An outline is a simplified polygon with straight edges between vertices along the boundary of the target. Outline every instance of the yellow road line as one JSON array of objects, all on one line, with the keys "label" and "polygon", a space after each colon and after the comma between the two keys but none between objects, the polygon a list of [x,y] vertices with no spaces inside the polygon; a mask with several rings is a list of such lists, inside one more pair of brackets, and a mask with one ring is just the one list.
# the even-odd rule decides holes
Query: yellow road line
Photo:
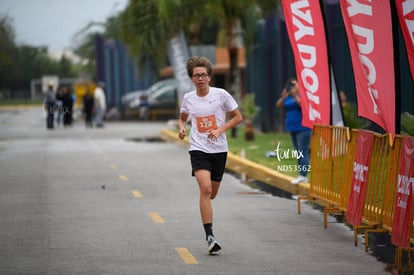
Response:
[{"label": "yellow road line", "polygon": [[114,171],[115,170],[117,169],[117,165],[116,164],[112,164],[111,167]]},{"label": "yellow road line", "polygon": [[154,223],[165,223],[165,222],[161,216],[160,217],[159,213],[155,212],[150,212],[149,214],[152,219]]},{"label": "yellow road line", "polygon": [[128,178],[124,175],[119,175],[119,178],[123,181],[127,182],[128,180]]},{"label": "yellow road line", "polygon": [[108,155],[105,155],[104,158],[104,160],[108,161],[110,159]]},{"label": "yellow road line", "polygon": [[139,193],[141,192],[137,190],[133,190],[131,191],[134,197],[137,198],[142,198],[143,197],[141,193]]},{"label": "yellow road line", "polygon": [[183,247],[177,247],[175,249],[181,258],[184,262],[186,264],[198,264],[198,262],[196,258],[191,254],[187,248]]}]

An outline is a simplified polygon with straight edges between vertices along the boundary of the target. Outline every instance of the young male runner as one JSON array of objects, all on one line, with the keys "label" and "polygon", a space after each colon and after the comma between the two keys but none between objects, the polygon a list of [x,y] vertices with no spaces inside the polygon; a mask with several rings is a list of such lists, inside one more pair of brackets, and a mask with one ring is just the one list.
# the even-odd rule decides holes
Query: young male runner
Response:
[{"label": "young male runner", "polygon": [[[186,67],[188,75],[192,80],[197,90],[186,93],[183,98],[178,122],[179,130],[179,138],[183,140],[186,135],[186,123],[188,118],[191,117],[191,128],[189,142],[189,151],[192,168],[192,174],[196,179],[199,186],[200,194],[200,199],[199,204],[202,222],[205,230],[209,254],[219,251],[221,247],[214,237],[212,226],[213,222],[213,212],[211,202],[216,196],[224,173],[227,156],[228,147],[226,135],[226,131],[240,123],[243,119],[236,102],[230,94],[224,89],[209,86],[213,71],[212,64],[207,58],[195,56],[188,59]],[[226,121],[227,113],[230,113],[230,119]]]}]

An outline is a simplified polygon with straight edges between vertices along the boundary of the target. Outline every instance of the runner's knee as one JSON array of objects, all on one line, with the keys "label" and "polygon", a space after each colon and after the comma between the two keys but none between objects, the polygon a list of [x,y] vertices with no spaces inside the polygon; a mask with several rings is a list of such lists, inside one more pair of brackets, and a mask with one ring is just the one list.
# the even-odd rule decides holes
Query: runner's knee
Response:
[{"label": "runner's knee", "polygon": [[211,186],[205,185],[207,186],[200,186],[200,192],[202,196],[210,197],[211,199],[212,194],[212,190]]}]

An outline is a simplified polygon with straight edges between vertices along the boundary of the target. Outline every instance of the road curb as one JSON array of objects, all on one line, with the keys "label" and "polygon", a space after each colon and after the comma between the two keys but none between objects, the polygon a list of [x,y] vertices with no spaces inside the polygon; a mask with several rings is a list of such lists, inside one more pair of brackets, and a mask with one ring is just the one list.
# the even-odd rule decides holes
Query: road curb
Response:
[{"label": "road curb", "polygon": [[14,110],[28,110],[32,109],[41,108],[44,106],[40,104],[14,104],[12,105],[0,105],[0,110],[7,110],[5,111]]}]

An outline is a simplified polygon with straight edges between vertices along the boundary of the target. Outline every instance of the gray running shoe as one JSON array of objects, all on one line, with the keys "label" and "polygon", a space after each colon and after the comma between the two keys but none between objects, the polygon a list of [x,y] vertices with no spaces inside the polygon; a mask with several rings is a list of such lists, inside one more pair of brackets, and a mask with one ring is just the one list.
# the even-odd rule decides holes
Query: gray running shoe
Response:
[{"label": "gray running shoe", "polygon": [[220,244],[216,241],[214,237],[210,235],[207,240],[208,244],[208,253],[211,254],[215,252],[217,252],[222,249],[221,248]]}]

